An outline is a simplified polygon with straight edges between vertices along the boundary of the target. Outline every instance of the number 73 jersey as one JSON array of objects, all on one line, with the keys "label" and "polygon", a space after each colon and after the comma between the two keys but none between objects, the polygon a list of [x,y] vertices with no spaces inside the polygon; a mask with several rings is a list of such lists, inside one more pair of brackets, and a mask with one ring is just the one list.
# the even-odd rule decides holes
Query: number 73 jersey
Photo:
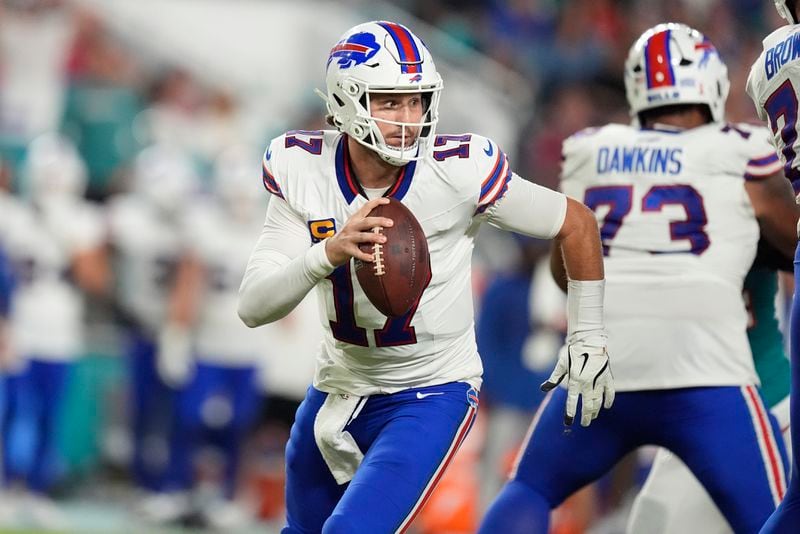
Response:
[{"label": "number 73 jersey", "polygon": [[776,30],[763,40],[763,52],[752,66],[747,82],[747,92],[753,101],[760,119],[768,121],[771,130],[773,143],[779,153],[784,164],[785,175],[792,183],[795,193],[800,192],[800,162],[797,158],[800,142],[798,138],[798,104],[800,97],[800,25],[787,25]]},{"label": "number 73 jersey", "polygon": [[275,197],[271,202],[287,203],[297,235],[311,246],[338,233],[350,217],[368,201],[365,194],[391,196],[405,204],[420,222],[428,241],[432,276],[418,303],[403,317],[386,318],[369,302],[360,287],[350,263],[341,266],[316,285],[325,335],[314,383],[322,391],[343,391],[355,394],[392,393],[403,389],[463,380],[479,386],[482,369],[474,337],[471,268],[472,245],[480,222],[491,218],[491,206],[508,192],[512,177],[507,158],[491,140],[475,135],[437,136],[433,156],[405,165],[394,185],[384,192],[363,191],[350,168],[347,138],[335,131],[294,131],[273,140],[264,156],[264,185]]},{"label": "number 73 jersey", "polygon": [[595,212],[602,238],[606,277],[605,316],[609,336],[608,349],[614,360],[615,385],[618,391],[749,384],[757,383],[746,333],[747,316],[742,296],[743,280],[755,257],[759,228],[745,186],[746,180],[764,179],[782,167],[764,128],[714,123],[685,131],[645,130],[617,124],[582,132],[565,141],[562,186],[563,192],[580,200]]}]

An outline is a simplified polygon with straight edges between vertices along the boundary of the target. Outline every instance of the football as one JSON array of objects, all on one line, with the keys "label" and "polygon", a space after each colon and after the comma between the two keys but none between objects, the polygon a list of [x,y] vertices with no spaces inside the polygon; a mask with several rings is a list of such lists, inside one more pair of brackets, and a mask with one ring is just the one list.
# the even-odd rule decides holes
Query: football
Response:
[{"label": "football", "polygon": [[417,304],[431,277],[429,252],[426,238],[421,226],[411,211],[398,200],[390,198],[390,203],[377,206],[368,215],[391,218],[395,224],[389,228],[375,227],[372,232],[382,232],[387,238],[386,242],[381,244],[363,243],[359,246],[364,252],[373,253],[375,262],[354,261],[357,278],[364,292],[372,304],[383,314],[390,317],[402,316]]}]

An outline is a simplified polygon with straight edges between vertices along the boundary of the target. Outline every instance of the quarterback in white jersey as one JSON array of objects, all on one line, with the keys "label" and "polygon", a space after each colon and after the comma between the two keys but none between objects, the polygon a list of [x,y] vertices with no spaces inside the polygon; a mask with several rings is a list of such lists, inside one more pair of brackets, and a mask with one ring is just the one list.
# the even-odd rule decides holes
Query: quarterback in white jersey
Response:
[{"label": "quarterback in white jersey", "polygon": [[[756,532],[782,498],[787,478],[783,444],[756,387],[758,383],[746,334],[747,316],[742,295],[743,281],[755,257],[761,222],[764,236],[783,251],[792,249],[798,210],[764,130],[723,122],[728,85],[727,72],[713,45],[702,34],[682,24],[661,24],[645,32],[631,48],[625,67],[625,83],[634,125],[612,125],[584,131],[565,141],[561,188],[594,210],[603,240],[607,281],[605,306],[609,351],[613,355],[617,396],[614,409],[589,428],[565,435],[549,402],[563,398],[563,392],[554,392],[534,419],[512,480],[488,511],[480,532],[547,532],[549,511],[582,486],[600,477],[627,453],[642,445],[655,444],[675,452],[699,478],[736,532]],[[589,448],[596,454],[576,462],[569,459]]]},{"label": "quarterback in white jersey", "polygon": [[[747,83],[747,91],[754,103],[759,116],[767,122],[773,134],[773,142],[783,162],[786,177],[791,180],[796,193],[800,191],[800,161],[796,158],[799,147],[798,132],[800,128],[798,98],[800,86],[800,18],[796,0],[774,0],[777,11],[789,24],[778,29],[763,40],[763,51],[752,67]],[[790,328],[791,396],[790,400],[792,455],[792,475],[786,495],[782,503],[765,525],[763,532],[780,534],[796,532],[800,519],[800,427],[797,420],[800,412],[800,299],[796,291],[793,297]],[[800,282],[800,271],[798,267],[800,252],[798,247],[795,257],[795,288]]]},{"label": "quarterback in white jersey", "polygon": [[[287,449],[287,532],[385,532],[406,530],[469,430],[477,408],[481,366],[474,339],[470,271],[473,241],[481,221],[542,238],[556,238],[562,247],[571,281],[570,339],[585,368],[564,357],[552,378],[554,383],[568,376],[571,394],[566,413],[571,424],[580,393],[584,396],[581,423],[587,426],[599,412],[604,394],[607,408],[614,399],[602,320],[603,271],[597,230],[590,212],[576,201],[521,179],[512,172],[507,157],[492,140],[473,134],[435,136],[441,80],[426,46],[405,27],[389,21],[364,23],[346,32],[329,54],[326,80],[329,121],[337,130],[288,132],[272,141],[264,154],[263,184],[272,195],[262,236],[252,255],[240,291],[239,315],[250,327],[277,320],[290,311],[313,288],[317,288],[326,333],[313,384],[299,410]],[[374,207],[387,202],[386,196],[402,201],[418,219],[428,240],[432,277],[419,302],[403,317],[384,317],[369,302],[354,277],[350,259],[372,262],[374,257],[358,249],[358,243],[382,243],[386,238],[369,230],[392,225],[389,219],[367,215]]]}]

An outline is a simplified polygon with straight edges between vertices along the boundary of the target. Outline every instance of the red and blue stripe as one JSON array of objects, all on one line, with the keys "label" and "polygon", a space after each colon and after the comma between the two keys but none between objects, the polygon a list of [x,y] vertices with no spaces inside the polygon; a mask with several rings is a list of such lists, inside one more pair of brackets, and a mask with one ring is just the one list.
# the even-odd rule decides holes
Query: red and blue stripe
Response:
[{"label": "red and blue stripe", "polygon": [[771,153],[762,157],[754,158],[749,160],[746,167],[744,176],[746,180],[751,181],[764,179],[778,172],[783,166],[777,153]]},{"label": "red and blue stripe", "polygon": [[503,197],[506,192],[513,173],[506,154],[498,149],[498,155],[494,165],[490,173],[482,183],[478,205],[475,214],[481,214],[498,200]]},{"label": "red and blue stripe", "polygon": [[414,37],[408,29],[401,25],[391,22],[380,22],[379,25],[385,29],[392,38],[398,51],[402,73],[422,73],[422,57],[415,41]]},{"label": "red and blue stripe", "polygon": [[361,193],[361,189],[352,173],[349,162],[347,136],[342,135],[337,145],[335,157],[335,167],[338,185],[347,203],[350,204],[357,195]]},{"label": "red and blue stripe", "polygon": [[675,77],[671,62],[670,50],[669,46],[671,34],[671,30],[667,30],[653,35],[648,41],[645,47],[645,70],[647,78],[647,87],[650,89],[675,85]]},{"label": "red and blue stripe", "polygon": [[285,200],[285,198],[281,191],[280,187],[274,177],[268,169],[266,161],[262,161],[262,180],[264,186],[268,192]]},{"label": "red and blue stripe", "polygon": [[[354,198],[360,194],[366,197],[359,183],[353,173],[349,160],[349,152],[347,136],[342,135],[337,145],[335,157],[335,168],[338,185],[347,203],[350,204]],[[384,195],[386,197],[391,197],[401,201],[407,193],[411,185],[415,173],[416,165],[416,161],[411,161],[403,167],[399,176],[393,185]]]}]

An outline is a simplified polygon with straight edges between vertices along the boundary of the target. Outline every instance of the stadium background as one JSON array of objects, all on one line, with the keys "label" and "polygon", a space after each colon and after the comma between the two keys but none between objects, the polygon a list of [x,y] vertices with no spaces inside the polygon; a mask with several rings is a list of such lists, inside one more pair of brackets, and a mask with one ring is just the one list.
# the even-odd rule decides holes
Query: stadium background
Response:
[{"label": "stadium background", "polygon": [[[621,68],[630,43],[646,28],[663,21],[686,22],[711,37],[728,66],[732,86],[726,113],[731,121],[756,121],[754,110],[744,91],[745,77],[765,35],[781,24],[770,1],[760,0],[400,0],[390,3],[370,1],[186,0],[3,0],[0,6],[0,186],[24,198],[27,192],[23,168],[28,144],[42,134],[58,130],[75,142],[89,169],[88,199],[102,206],[129,185],[132,161],[143,148],[155,142],[180,148],[208,180],[216,157],[226,148],[243,144],[257,155],[271,138],[289,129],[323,128],[323,107],[312,89],[323,86],[327,51],[345,29],[364,20],[389,19],[408,25],[428,44],[445,79],[439,133],[475,131],[493,138],[507,151],[518,174],[555,188],[559,169],[561,140],[586,126],[628,121]],[[474,261],[478,338],[486,369],[481,419],[451,472],[415,527],[418,532],[470,532],[496,490],[540,397],[537,385],[550,365],[564,325],[560,300],[540,266],[547,248],[537,241],[514,238],[486,229],[480,238]],[[132,512],[136,497],[125,468],[131,450],[126,415],[126,369],[121,359],[120,323],[107,299],[89,300],[87,346],[72,375],[60,427],[56,501],[66,520],[63,530],[74,532],[154,532],[157,528]],[[314,344],[319,335],[312,312],[264,331],[263,409],[244,450],[240,498],[253,506],[259,521],[240,531],[278,531],[282,510],[282,452],[293,410],[311,376]],[[557,515],[555,532],[621,532],[630,497],[645,476],[648,452],[626,461],[612,475],[570,501]],[[198,477],[213,485],[217,473],[213,452],[198,461]],[[27,519],[10,515],[0,529],[36,528]],[[260,181],[259,161],[253,161],[253,181]],[[190,518],[178,527],[200,531]]]}]

